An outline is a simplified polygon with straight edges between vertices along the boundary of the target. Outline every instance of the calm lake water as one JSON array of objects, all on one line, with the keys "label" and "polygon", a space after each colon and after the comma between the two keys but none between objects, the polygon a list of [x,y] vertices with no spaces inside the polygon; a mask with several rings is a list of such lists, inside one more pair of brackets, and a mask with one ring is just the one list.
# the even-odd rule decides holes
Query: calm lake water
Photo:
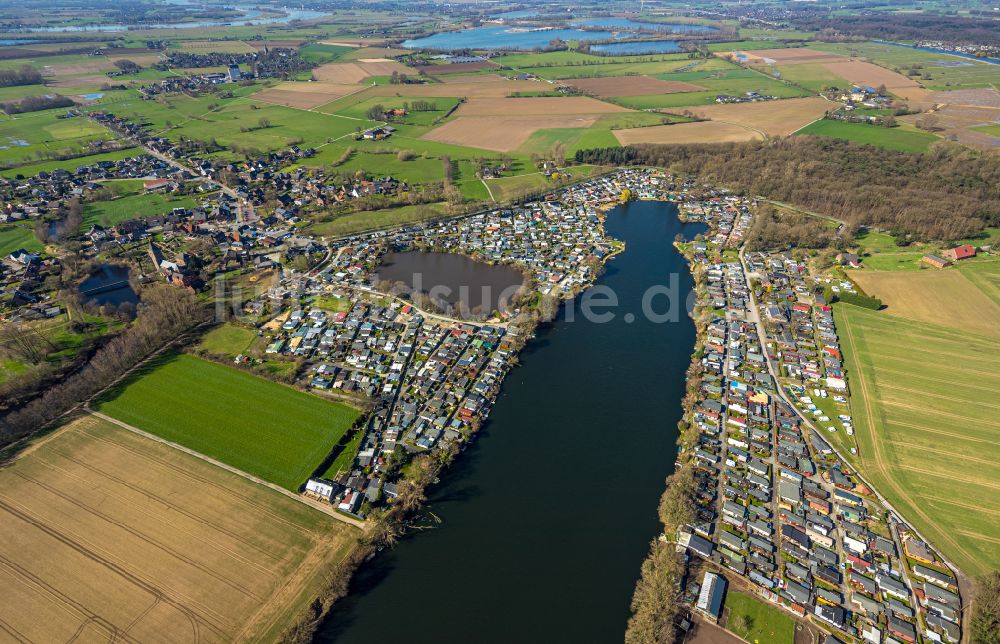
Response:
[{"label": "calm lake water", "polygon": [[450,253],[413,251],[388,253],[376,273],[378,279],[393,282],[403,282],[412,289],[429,293],[433,299],[458,307],[460,312],[481,310],[487,313],[498,309],[502,296],[506,304],[524,280],[522,273],[508,266],[499,265],[495,266],[475,261],[461,255]]},{"label": "calm lake water", "polygon": [[[116,31],[180,28],[213,27],[218,26],[239,26],[277,24],[286,24],[296,20],[308,20],[318,18],[329,14],[323,12],[290,8],[280,8],[285,15],[276,17],[259,18],[263,12],[257,8],[241,5],[230,5],[231,8],[242,11],[244,15],[238,19],[198,21],[171,23],[137,24],[130,25],[120,24],[72,25],[65,26],[33,27],[11,30],[20,33],[50,33],[69,32]],[[171,4],[198,4],[185,1]]]},{"label": "calm lake water", "polygon": [[82,282],[79,287],[79,291],[84,302],[115,307],[125,303],[137,304],[139,300],[137,295],[129,283],[129,269],[124,266],[105,264],[95,273]]},{"label": "calm lake water", "polygon": [[590,51],[596,53],[616,55],[630,55],[651,54],[670,53],[682,51],[682,49],[677,41],[671,40],[654,40],[652,41],[638,41],[604,44],[598,44],[590,46]]},{"label": "calm lake water", "polygon": [[604,40],[612,38],[611,32],[603,31],[587,31],[569,28],[534,30],[526,30],[522,28],[505,26],[488,26],[453,32],[441,32],[425,38],[406,40],[401,45],[406,48],[417,49],[421,48],[443,50],[468,49],[509,49],[528,50],[547,46],[553,39],[570,40]]},{"label": "calm lake water", "polygon": [[[679,274],[679,293],[686,297],[693,285],[685,263],[670,243],[679,231],[689,238],[706,229],[702,224],[680,224],[673,205],[655,202],[633,202],[610,213],[607,223],[609,234],[628,243],[626,251],[611,261],[599,284],[613,288],[621,302],[613,322],[602,324],[587,322],[576,308],[575,321],[568,321],[565,308],[555,323],[540,330],[505,381],[497,405],[475,443],[470,446],[429,493],[428,510],[442,521],[431,530],[413,531],[394,548],[365,565],[355,579],[348,597],[337,605],[317,635],[316,642],[346,644],[381,642],[488,644],[622,641],[633,587],[650,541],[658,534],[657,502],[676,457],[676,423],[680,417],[685,373],[695,339],[694,323],[683,313],[676,322],[657,324],[640,315],[642,295],[650,285],[667,284],[670,274]],[[625,313],[633,313],[635,322],[625,322]]]}]

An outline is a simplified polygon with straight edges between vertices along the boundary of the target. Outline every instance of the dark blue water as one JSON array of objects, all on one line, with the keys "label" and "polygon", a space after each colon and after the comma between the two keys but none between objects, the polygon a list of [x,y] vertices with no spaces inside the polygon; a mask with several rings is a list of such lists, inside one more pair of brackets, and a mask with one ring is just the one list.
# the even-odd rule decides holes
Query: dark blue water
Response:
[{"label": "dark blue water", "polygon": [[505,26],[489,26],[453,32],[442,32],[423,38],[407,40],[402,43],[402,47],[414,49],[420,48],[442,50],[473,49],[507,49],[528,50],[547,47],[553,39],[570,40],[606,40],[612,38],[612,33],[605,31],[587,31],[569,28],[536,30],[520,30],[524,28]]},{"label": "dark blue water", "polygon": [[656,40],[652,41],[638,41],[604,44],[598,44],[590,46],[590,51],[596,53],[614,55],[633,55],[667,53],[671,53],[683,51],[678,42],[671,40]]},{"label": "dark blue water", "polygon": [[658,534],[657,502],[676,457],[676,424],[695,335],[693,323],[683,312],[675,322],[654,323],[641,316],[641,301],[646,290],[676,274],[682,299],[693,286],[684,261],[670,243],[679,231],[689,238],[706,229],[703,224],[680,224],[673,205],[655,202],[635,202],[612,211],[606,224],[610,235],[627,242],[627,250],[610,262],[599,284],[613,289],[621,302],[613,321],[604,324],[584,320],[575,306],[575,321],[568,321],[566,308],[555,323],[540,330],[506,380],[496,406],[479,437],[444,475],[441,484],[429,491],[429,510],[442,519],[435,529],[412,532],[395,547],[364,566],[355,579],[349,597],[337,604],[317,635],[317,641],[344,644],[381,642],[487,644],[622,641],[633,587],[649,543]]},{"label": "dark blue water", "polygon": [[86,303],[100,306],[107,305],[116,307],[122,304],[137,304],[139,300],[137,295],[129,283],[129,267],[105,264],[95,273],[82,282],[79,287],[80,298]]}]

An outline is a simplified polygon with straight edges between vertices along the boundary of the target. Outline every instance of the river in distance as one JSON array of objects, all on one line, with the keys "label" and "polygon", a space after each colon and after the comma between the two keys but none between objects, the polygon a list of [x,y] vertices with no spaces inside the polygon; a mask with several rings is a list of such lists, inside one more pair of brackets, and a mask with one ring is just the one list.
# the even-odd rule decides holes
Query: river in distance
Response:
[{"label": "river in distance", "polygon": [[683,300],[694,286],[683,259],[670,243],[678,232],[689,238],[705,230],[705,225],[679,223],[674,205],[640,200],[611,211],[605,224],[610,235],[627,243],[626,251],[610,261],[598,285],[615,291],[620,304],[615,310],[612,322],[586,321],[578,303],[563,308],[557,321],[541,328],[505,381],[494,410],[477,438],[428,492],[429,502],[419,523],[433,528],[411,531],[396,546],[363,565],[351,585],[350,595],[336,605],[319,630],[316,642],[346,644],[398,641],[412,643],[621,642],[634,585],[651,540],[659,533],[656,504],[676,458],[676,426],[696,329],[684,309],[673,322],[652,322],[642,315],[641,299],[649,287],[668,284],[673,273]]}]

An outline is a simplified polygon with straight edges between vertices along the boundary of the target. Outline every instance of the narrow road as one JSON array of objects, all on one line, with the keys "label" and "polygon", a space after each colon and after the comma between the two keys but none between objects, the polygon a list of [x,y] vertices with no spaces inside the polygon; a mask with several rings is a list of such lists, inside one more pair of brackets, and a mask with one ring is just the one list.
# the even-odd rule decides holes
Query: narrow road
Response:
[{"label": "narrow road", "polygon": [[363,530],[367,525],[363,522],[339,513],[330,505],[312,499],[303,495],[296,494],[277,485],[266,481],[193,450],[144,431],[136,427],[92,409],[88,405],[84,408],[89,414],[141,436],[173,448],[228,471],[252,482],[271,489],[299,502],[314,508],[338,520]]}]

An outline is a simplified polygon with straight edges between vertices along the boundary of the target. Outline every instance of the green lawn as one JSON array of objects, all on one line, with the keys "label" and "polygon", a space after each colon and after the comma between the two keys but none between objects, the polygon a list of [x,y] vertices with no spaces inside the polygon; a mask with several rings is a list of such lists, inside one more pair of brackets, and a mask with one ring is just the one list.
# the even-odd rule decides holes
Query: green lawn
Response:
[{"label": "green lawn", "polygon": [[[794,619],[777,608],[768,605],[746,593],[738,592],[729,592],[726,598],[725,605],[728,609],[727,628],[752,644],[792,644],[795,639],[795,623]],[[739,615],[746,615],[750,621],[750,630],[737,630],[734,626]]]},{"label": "green lawn", "polygon": [[239,370],[188,355],[174,354],[157,360],[104,397],[96,406],[100,411],[139,428],[185,446],[254,475],[294,491],[309,477],[360,414],[353,408],[317,397]]},{"label": "green lawn", "polygon": [[141,219],[169,213],[175,208],[191,208],[201,201],[204,196],[185,195],[177,196],[166,193],[152,193],[148,194],[132,194],[105,201],[86,203],[84,207],[84,217],[82,228],[87,229],[95,223],[105,227],[115,225],[124,221],[135,219]]},{"label": "green lawn", "polygon": [[212,353],[223,355],[235,356],[244,353],[253,343],[257,336],[255,332],[247,328],[227,323],[213,329],[202,338],[199,348]]},{"label": "green lawn", "polygon": [[7,225],[0,226],[0,258],[5,257],[14,251],[23,248],[31,252],[40,252],[43,248],[42,244],[37,238],[34,233],[33,225],[29,224],[25,225],[23,224]]},{"label": "green lawn", "polygon": [[910,152],[921,152],[926,151],[932,142],[939,140],[937,136],[929,133],[903,129],[899,127],[889,128],[861,123],[853,123],[823,119],[815,122],[799,130],[796,134],[828,137],[847,140],[889,149]]},{"label": "green lawn", "polygon": [[926,323],[848,305],[834,305],[835,320],[842,343],[851,394],[850,401],[859,455],[845,454],[901,514],[968,575],[977,575],[1000,566],[1000,551],[995,547],[1000,535],[1000,497],[995,489],[1000,478],[1000,449],[995,437],[1000,428],[995,392],[1000,390],[1000,361],[993,338],[955,328]]},{"label": "green lawn", "polygon": [[1000,137],[1000,123],[991,124],[983,126],[979,126],[972,128],[973,130],[985,133],[995,137]]},{"label": "green lawn", "polygon": [[373,229],[390,228],[407,224],[439,218],[445,215],[444,204],[423,204],[419,205],[405,206],[365,212],[360,212],[343,215],[332,220],[311,225],[307,230],[311,234],[336,237]]},{"label": "green lawn", "polygon": [[356,455],[361,441],[364,437],[365,431],[357,431],[355,435],[341,450],[329,466],[321,476],[332,481],[340,473],[349,471]]}]

